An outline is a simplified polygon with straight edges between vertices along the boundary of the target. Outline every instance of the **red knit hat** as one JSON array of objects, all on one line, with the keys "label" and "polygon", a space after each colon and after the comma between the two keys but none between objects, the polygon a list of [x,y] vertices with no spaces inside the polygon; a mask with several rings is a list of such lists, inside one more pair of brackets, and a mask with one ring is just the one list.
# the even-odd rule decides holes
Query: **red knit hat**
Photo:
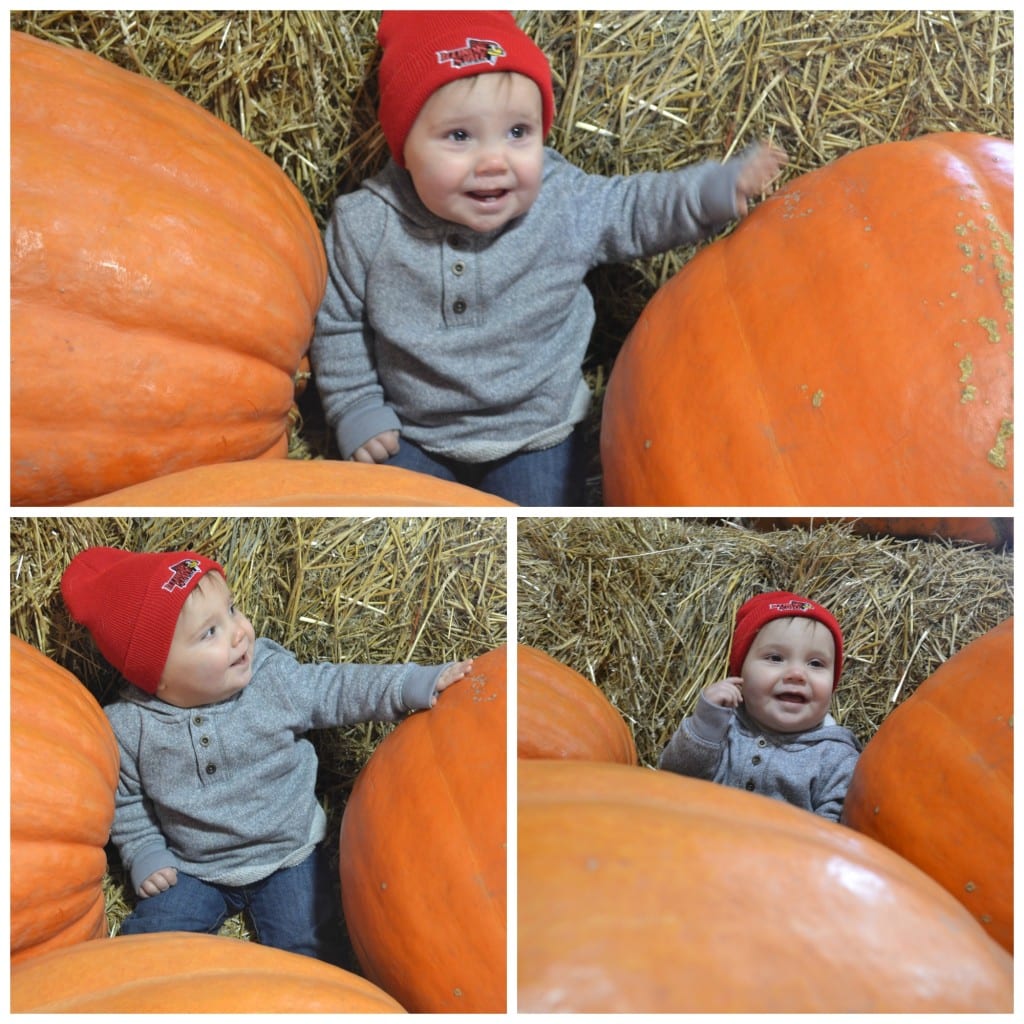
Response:
[{"label": "red knit hat", "polygon": [[520,29],[509,12],[495,11],[385,11],[381,18],[377,38],[383,50],[378,76],[380,94],[378,116],[392,156],[399,165],[404,166],[403,152],[406,139],[423,105],[436,90],[454,80],[484,73],[500,71],[517,72],[533,80],[541,91],[543,133],[547,135],[554,117],[554,101],[550,66],[545,55],[527,34]]},{"label": "red knit hat", "polygon": [[835,645],[835,665],[833,689],[837,686],[843,663],[843,636],[838,622],[828,610],[819,604],[796,594],[784,591],[775,591],[755,596],[743,604],[738,610],[729,661],[728,670],[730,676],[739,676],[747,654],[758,632],[769,622],[783,617],[800,617],[815,620],[826,626],[832,634]]},{"label": "red knit hat", "polygon": [[206,572],[224,572],[219,563],[193,552],[137,553],[106,547],[93,547],[78,553],[65,570],[61,582],[62,596],[73,618],[87,627],[102,654],[130,682],[151,694],[156,692],[167,658],[180,611],[187,596]]}]

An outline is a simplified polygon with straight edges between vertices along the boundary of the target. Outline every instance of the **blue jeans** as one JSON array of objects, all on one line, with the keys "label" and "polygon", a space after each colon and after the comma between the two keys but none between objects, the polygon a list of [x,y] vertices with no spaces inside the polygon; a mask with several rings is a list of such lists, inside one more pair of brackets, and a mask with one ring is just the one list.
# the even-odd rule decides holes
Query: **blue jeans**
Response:
[{"label": "blue jeans", "polygon": [[429,453],[404,437],[400,440],[400,451],[386,463],[444,479],[460,483],[497,496],[521,506],[580,506],[585,502],[585,456],[581,429],[577,428],[567,439],[551,448],[514,453],[501,459],[483,463],[466,463]]},{"label": "blue jeans", "polygon": [[181,931],[215,934],[227,918],[247,910],[258,943],[336,963],[340,948],[339,904],[333,895],[333,882],[326,853],[319,847],[304,861],[293,867],[280,869],[261,881],[246,886],[230,886],[208,883],[178,871],[176,884],[158,895],[139,899],[133,913],[123,922],[120,933],[124,935],[154,932]]}]

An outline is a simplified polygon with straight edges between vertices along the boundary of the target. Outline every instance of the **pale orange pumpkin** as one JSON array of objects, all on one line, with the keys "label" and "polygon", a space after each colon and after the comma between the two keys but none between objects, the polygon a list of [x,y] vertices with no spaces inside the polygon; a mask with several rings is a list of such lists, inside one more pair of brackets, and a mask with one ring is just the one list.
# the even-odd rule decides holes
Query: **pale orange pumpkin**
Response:
[{"label": "pale orange pumpkin", "polygon": [[366,975],[412,1012],[505,1012],[506,1004],[506,649],[502,647],[476,658],[472,674],[443,691],[434,708],[410,716],[383,739],[361,771],[344,810],[340,836],[340,875],[345,922],[354,950]]},{"label": "pale orange pumpkin", "polygon": [[228,937],[176,932],[168,932],[95,940],[42,956],[11,969],[11,1009],[17,1013],[257,1013],[403,1013],[402,1006],[364,979],[316,959]]},{"label": "pale orange pumpkin", "polygon": [[684,1012],[790,1013],[1011,1011],[1013,1004],[1013,960],[940,885],[888,848],[854,831],[777,800],[672,773],[608,763],[544,760],[518,761],[518,1007],[521,1013]]},{"label": "pale orange pumpkin", "polygon": [[892,848],[943,885],[1005,949],[1013,952],[1014,891],[1013,762],[1013,621],[1012,617],[973,641],[951,657],[885,718],[859,759],[843,809],[842,822]]},{"label": "pale orange pumpkin", "polygon": [[11,894],[11,960],[16,963],[54,949],[104,935],[106,927],[102,884],[107,866],[105,848],[113,818],[120,757],[111,727],[95,699],[78,679],[32,646],[11,635],[11,837],[10,870]]},{"label": "pale orange pumpkin", "polygon": [[601,445],[605,502],[610,505],[768,506],[1009,506],[1013,505],[1012,400],[1013,142],[970,133],[942,133],[862,148],[797,178],[758,206],[732,233],[706,247],[652,297],[615,361],[604,398]]},{"label": "pale orange pumpkin", "polygon": [[280,459],[247,461],[198,467],[163,476],[77,503],[86,506],[136,506],[140,507],[235,506],[259,507],[342,506],[471,506],[512,507],[510,503],[474,488],[393,466],[322,460]]},{"label": "pale orange pumpkin", "polygon": [[623,717],[596,685],[575,670],[536,648],[521,644],[517,648],[517,715],[518,757],[610,761],[636,765],[638,758],[633,736]]},{"label": "pale orange pumpkin", "polygon": [[14,505],[63,505],[194,465],[285,454],[295,375],[309,342],[326,279],[326,262],[319,230],[304,199],[280,168],[228,125],[159,82],[117,67],[96,55],[11,32],[11,494]]}]

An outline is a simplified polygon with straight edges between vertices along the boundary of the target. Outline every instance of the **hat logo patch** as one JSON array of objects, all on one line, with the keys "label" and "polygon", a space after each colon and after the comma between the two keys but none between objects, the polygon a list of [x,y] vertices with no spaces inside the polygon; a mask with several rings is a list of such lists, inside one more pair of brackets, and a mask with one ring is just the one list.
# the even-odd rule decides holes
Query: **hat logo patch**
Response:
[{"label": "hat logo patch", "polygon": [[199,561],[188,557],[170,566],[171,577],[162,585],[162,589],[169,592],[187,587],[189,583],[201,569]]},{"label": "hat logo patch", "polygon": [[781,611],[806,612],[811,611],[814,607],[813,603],[805,601],[791,600],[784,602],[770,603],[768,607],[773,611]]},{"label": "hat logo patch", "polygon": [[499,58],[507,56],[506,52],[501,45],[493,41],[467,38],[465,46],[449,50],[436,51],[437,60],[439,64],[449,63],[452,68],[458,69],[486,63],[494,66]]}]

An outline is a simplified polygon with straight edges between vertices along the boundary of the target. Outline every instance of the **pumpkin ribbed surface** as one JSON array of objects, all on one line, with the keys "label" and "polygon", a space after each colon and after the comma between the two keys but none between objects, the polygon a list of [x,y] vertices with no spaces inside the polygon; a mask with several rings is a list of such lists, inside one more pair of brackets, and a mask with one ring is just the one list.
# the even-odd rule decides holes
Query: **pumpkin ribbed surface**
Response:
[{"label": "pumpkin ribbed surface", "polygon": [[517,713],[518,757],[608,761],[636,765],[638,760],[634,738],[625,720],[597,686],[578,672],[542,651],[526,645],[517,645]]},{"label": "pumpkin ribbed surface", "polygon": [[609,505],[788,506],[1007,506],[1013,504],[1012,298],[1013,142],[969,133],[944,133],[858,149],[793,181],[755,209],[734,232],[708,246],[653,296],[614,363],[603,405],[601,446],[605,498]]},{"label": "pumpkin ribbed surface", "polygon": [[884,720],[859,759],[844,806],[843,822],[888,846],[926,872],[954,895],[1000,944],[1013,953],[1013,621],[1012,617],[973,641],[945,662]]},{"label": "pumpkin ribbed surface", "polygon": [[226,506],[273,507],[294,506],[472,506],[511,507],[509,502],[467,486],[393,466],[322,460],[277,459],[227,463],[184,470],[77,503],[86,506],[132,506],[145,507]]},{"label": "pumpkin ribbed surface", "polygon": [[345,921],[355,952],[367,976],[412,1012],[504,1012],[506,1007],[506,651],[503,647],[476,658],[472,674],[440,693],[436,706],[403,720],[378,746],[359,775],[344,811],[340,839],[340,874]]},{"label": "pumpkin ribbed surface", "polygon": [[14,1012],[55,1013],[327,1013],[403,1013],[399,1004],[364,979],[316,959],[232,938],[189,933],[169,932],[94,940],[40,957],[11,969],[11,1007]]},{"label": "pumpkin ribbed surface", "polygon": [[11,960],[15,963],[49,950],[105,935],[103,879],[107,866],[105,848],[113,818],[120,757],[111,727],[95,699],[75,677],[32,646],[11,635]]},{"label": "pumpkin ribbed surface", "polygon": [[70,503],[192,465],[285,453],[294,375],[308,346],[326,278],[326,262],[318,228],[303,198],[279,167],[226,124],[168,87],[85,52],[12,32],[11,41],[11,342],[12,502],[17,505]]},{"label": "pumpkin ribbed surface", "polygon": [[1009,1011],[1012,1006],[1012,960],[941,886],[888,848],[842,826],[776,800],[665,772],[608,763],[520,760],[518,771],[518,1007],[520,1012],[876,1012]]}]

